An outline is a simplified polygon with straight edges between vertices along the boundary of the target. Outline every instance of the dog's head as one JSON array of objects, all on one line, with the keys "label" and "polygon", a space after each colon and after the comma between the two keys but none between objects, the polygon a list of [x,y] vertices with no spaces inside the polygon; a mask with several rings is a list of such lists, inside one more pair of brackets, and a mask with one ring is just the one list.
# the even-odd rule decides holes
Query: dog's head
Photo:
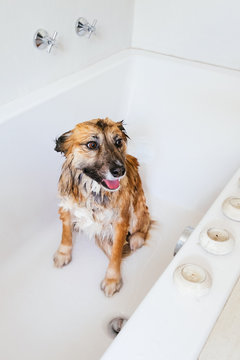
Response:
[{"label": "dog's head", "polygon": [[82,170],[85,174],[100,184],[106,189],[113,191],[118,189],[120,185],[119,179],[124,176],[126,171],[125,166],[125,162],[127,139],[128,137],[123,126],[123,122],[114,122],[107,118],[105,119],[96,119],[78,124],[74,129],[63,134],[56,141],[56,145],[55,150],[64,154],[66,157],[71,159],[71,164],[74,168]]}]

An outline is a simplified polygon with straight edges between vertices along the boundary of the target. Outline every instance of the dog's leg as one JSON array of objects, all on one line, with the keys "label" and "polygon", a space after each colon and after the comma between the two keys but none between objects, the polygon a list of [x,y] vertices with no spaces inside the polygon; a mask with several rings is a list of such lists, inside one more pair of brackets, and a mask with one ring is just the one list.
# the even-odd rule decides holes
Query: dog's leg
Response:
[{"label": "dog's leg", "polygon": [[135,251],[143,246],[148,236],[148,233],[151,225],[151,221],[149,213],[148,208],[145,203],[145,198],[143,194],[138,201],[137,205],[136,206],[134,214],[132,216],[130,230],[131,234],[129,238],[129,242],[131,251]]},{"label": "dog's leg", "polygon": [[117,223],[115,226],[115,234],[113,242],[111,255],[110,260],[105,277],[101,284],[101,288],[108,297],[112,296],[115,292],[119,291],[122,285],[122,281],[120,269],[121,264],[123,244],[124,244],[127,235],[128,229],[128,225],[125,223]]},{"label": "dog's leg", "polygon": [[109,259],[110,259],[112,251],[112,247],[113,243],[112,242],[112,238],[105,237],[103,238],[99,236],[95,235],[95,239],[96,243],[103,251]]},{"label": "dog's leg", "polygon": [[72,232],[71,215],[69,211],[65,211],[61,208],[59,208],[60,219],[62,220],[62,238],[61,243],[57,251],[54,256],[54,265],[59,268],[64,266],[68,264],[71,260],[72,254]]}]

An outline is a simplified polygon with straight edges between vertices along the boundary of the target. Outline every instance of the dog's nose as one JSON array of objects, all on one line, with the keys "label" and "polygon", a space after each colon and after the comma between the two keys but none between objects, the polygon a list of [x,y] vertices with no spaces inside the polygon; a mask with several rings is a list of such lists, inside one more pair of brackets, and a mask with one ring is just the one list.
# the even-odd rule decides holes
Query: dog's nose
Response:
[{"label": "dog's nose", "polygon": [[110,170],[111,174],[115,177],[120,177],[124,175],[125,173],[125,167],[122,165],[115,165],[111,167]]}]

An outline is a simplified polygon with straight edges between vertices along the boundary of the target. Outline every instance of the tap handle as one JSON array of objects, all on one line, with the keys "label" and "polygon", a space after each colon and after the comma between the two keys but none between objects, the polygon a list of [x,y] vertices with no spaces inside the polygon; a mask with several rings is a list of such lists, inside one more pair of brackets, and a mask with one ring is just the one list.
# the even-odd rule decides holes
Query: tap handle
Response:
[{"label": "tap handle", "polygon": [[82,36],[86,36],[84,35],[88,34],[88,38],[90,38],[92,34],[96,32],[96,25],[97,21],[98,20],[94,19],[92,25],[89,23],[88,22],[85,18],[81,17],[76,21],[75,28],[75,30],[77,34],[77,35]]},{"label": "tap handle", "polygon": [[51,38],[48,33],[48,32],[42,29],[40,29],[35,33],[34,38],[34,44],[39,50],[48,48],[47,50],[49,54],[51,51],[52,47],[56,45],[56,40],[57,32],[54,32],[53,36]]},{"label": "tap handle", "polygon": [[96,33],[96,27],[97,19],[94,19],[92,25],[89,26],[89,30],[87,31],[89,31],[89,35],[88,37],[90,40],[90,38],[92,34],[92,33]]},{"label": "tap handle", "polygon": [[47,51],[49,52],[47,53],[50,53],[52,49],[52,47],[56,45],[56,38],[58,33],[55,31],[52,37],[53,38],[49,37],[48,43],[49,41],[49,46]]}]

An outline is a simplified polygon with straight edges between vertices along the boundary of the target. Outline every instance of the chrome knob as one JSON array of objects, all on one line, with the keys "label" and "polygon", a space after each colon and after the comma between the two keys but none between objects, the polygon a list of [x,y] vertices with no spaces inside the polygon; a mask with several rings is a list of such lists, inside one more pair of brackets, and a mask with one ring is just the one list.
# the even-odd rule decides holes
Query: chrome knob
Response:
[{"label": "chrome knob", "polygon": [[38,49],[42,50],[46,48],[47,48],[48,53],[50,53],[52,49],[52,47],[56,45],[56,42],[57,32],[54,32],[53,36],[51,38],[48,33],[48,32],[42,29],[39,29],[34,35],[34,44]]},{"label": "chrome knob", "polygon": [[87,34],[88,34],[88,38],[90,38],[92,34],[96,32],[96,25],[97,21],[98,20],[94,19],[92,24],[89,23],[85,18],[81,17],[76,21],[75,30],[78,36],[84,36]]},{"label": "chrome knob", "polygon": [[187,226],[183,231],[180,236],[174,250],[174,257],[180,249],[186,242],[190,236],[193,231],[194,231],[194,228],[190,226]]}]

